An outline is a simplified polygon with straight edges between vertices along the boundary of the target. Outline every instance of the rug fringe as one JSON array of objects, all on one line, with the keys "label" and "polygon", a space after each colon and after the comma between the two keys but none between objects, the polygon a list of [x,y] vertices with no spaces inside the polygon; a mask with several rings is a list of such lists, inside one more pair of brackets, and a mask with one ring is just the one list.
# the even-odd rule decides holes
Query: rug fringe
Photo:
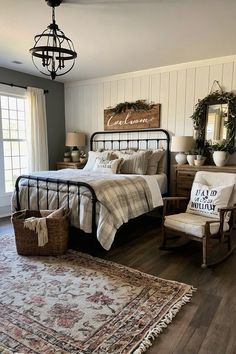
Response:
[{"label": "rug fringe", "polygon": [[133,351],[133,354],[141,354],[143,353],[153,344],[152,341],[159,336],[159,335],[163,330],[165,328],[172,322],[172,320],[177,314],[183,305],[187,304],[190,301],[193,294],[197,289],[193,287],[191,287],[189,291],[178,301],[175,304],[166,314],[159,323],[150,330],[148,332],[145,337],[139,345],[139,347]]}]

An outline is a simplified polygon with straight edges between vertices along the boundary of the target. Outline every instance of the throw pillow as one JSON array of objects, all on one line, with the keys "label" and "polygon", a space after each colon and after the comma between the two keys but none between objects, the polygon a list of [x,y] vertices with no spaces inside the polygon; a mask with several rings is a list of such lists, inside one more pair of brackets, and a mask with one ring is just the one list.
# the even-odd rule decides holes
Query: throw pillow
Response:
[{"label": "throw pillow", "polygon": [[148,160],[147,172],[145,173],[148,175],[153,175],[157,174],[157,170],[158,170],[159,163],[163,157],[165,153],[165,151],[161,149],[156,149],[158,150],[153,150]]},{"label": "throw pillow", "polygon": [[119,169],[119,165],[122,163],[123,159],[106,160],[98,157],[92,170],[93,171],[104,174],[115,174],[117,173]]},{"label": "throw pillow", "polygon": [[134,152],[133,154],[129,154],[120,152],[117,152],[117,155],[124,160],[123,164],[122,164],[120,173],[125,174],[146,174],[148,163],[148,159],[151,153],[151,151],[145,151],[143,152]]},{"label": "throw pillow", "polygon": [[158,164],[156,173],[158,174],[165,173],[166,175],[167,171],[167,153],[164,149],[163,152],[164,152],[159,161]]},{"label": "throw pillow", "polygon": [[107,160],[111,160],[112,158],[111,153],[108,151],[101,152],[99,151],[89,151],[88,156],[88,160],[83,170],[88,171],[92,171],[93,168],[95,164],[96,160],[98,157],[103,158]]},{"label": "throw pillow", "polygon": [[189,203],[187,207],[187,212],[193,214],[205,216],[213,218],[219,218],[219,208],[226,207],[228,204],[234,185],[223,186],[211,187],[200,183],[194,182],[192,186],[191,193],[191,197]]}]

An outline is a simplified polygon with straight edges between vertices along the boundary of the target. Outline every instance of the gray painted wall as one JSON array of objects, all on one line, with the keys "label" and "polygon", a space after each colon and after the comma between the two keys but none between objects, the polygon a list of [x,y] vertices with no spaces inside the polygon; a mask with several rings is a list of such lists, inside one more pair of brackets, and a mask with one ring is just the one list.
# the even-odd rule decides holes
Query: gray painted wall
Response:
[{"label": "gray painted wall", "polygon": [[50,91],[45,95],[46,101],[47,124],[48,138],[49,160],[49,165],[50,169],[56,169],[56,162],[62,161],[63,157],[65,142],[65,117],[64,94],[64,84],[35,76],[12,70],[0,67],[0,81],[14,84],[24,86],[30,86],[44,89]]}]

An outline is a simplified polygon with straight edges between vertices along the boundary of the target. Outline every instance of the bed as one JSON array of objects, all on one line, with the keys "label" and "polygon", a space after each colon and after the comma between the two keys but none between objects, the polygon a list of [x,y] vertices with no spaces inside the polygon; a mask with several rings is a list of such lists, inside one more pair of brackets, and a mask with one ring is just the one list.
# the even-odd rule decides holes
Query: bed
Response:
[{"label": "bed", "polygon": [[[55,171],[43,171],[21,176],[16,180],[15,189],[12,200],[13,210],[30,209],[56,209],[62,207],[71,208],[71,224],[84,232],[95,236],[104,249],[109,250],[113,242],[117,230],[123,224],[162,205],[162,196],[168,194],[169,188],[170,160],[169,143],[170,139],[167,131],[162,129],[149,129],[140,131],[113,131],[97,132],[92,135],[90,141],[90,150],[88,162],[83,170],[71,169],[66,169]],[[131,173],[136,162],[142,160],[145,166],[146,161],[151,161],[150,156],[154,156],[154,152],[163,151],[161,161],[161,171],[147,175],[142,174],[142,169],[135,170],[135,174],[127,173],[131,165]],[[118,163],[120,167],[120,173],[110,173],[110,166],[119,168]],[[104,165],[104,155],[106,162],[109,166]],[[109,167],[109,173],[103,171]],[[111,158],[111,154],[115,154],[115,158]],[[103,156],[100,160],[101,153]]]}]

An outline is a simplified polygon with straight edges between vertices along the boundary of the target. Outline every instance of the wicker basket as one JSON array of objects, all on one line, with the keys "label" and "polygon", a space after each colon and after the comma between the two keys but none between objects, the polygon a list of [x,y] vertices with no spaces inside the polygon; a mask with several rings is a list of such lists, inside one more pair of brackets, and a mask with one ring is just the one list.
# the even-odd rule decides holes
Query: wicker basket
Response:
[{"label": "wicker basket", "polygon": [[[15,233],[15,237],[17,252],[18,254],[23,255],[43,256],[48,255],[59,255],[65,253],[68,247],[69,229],[69,211],[64,212],[64,216],[60,218],[47,218],[46,220],[48,232],[48,243],[41,247],[38,246],[38,236],[35,232],[24,227],[24,222],[26,218],[33,217],[41,217],[40,211],[28,210],[22,210],[24,211],[15,212],[12,216],[12,221]],[[48,211],[48,216],[52,211]]]}]

